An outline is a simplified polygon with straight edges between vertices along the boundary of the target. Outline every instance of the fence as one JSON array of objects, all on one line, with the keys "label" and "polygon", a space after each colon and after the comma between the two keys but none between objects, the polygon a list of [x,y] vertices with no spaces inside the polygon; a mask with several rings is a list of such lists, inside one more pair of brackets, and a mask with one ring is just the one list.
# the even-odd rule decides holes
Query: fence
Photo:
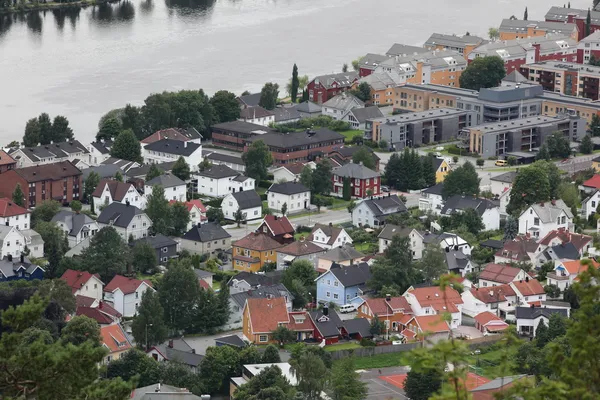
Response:
[{"label": "fence", "polygon": [[340,350],[331,352],[331,356],[333,360],[338,360],[353,355],[356,357],[369,357],[381,354],[394,353],[407,352],[421,346],[421,343],[409,343],[405,344],[393,345],[386,346],[364,347],[348,350]]}]

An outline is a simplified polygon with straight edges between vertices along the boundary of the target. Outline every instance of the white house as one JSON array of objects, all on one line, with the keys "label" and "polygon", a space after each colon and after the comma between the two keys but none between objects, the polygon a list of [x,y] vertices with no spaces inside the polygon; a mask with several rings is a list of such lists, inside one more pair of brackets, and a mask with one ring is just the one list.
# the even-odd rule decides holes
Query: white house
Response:
[{"label": "white house", "polygon": [[421,235],[423,238],[424,245],[436,243],[444,250],[449,249],[456,250],[460,250],[464,255],[470,256],[472,249],[471,245],[465,240],[459,236],[453,233],[449,233],[445,232],[438,234],[427,232],[421,232]]},{"label": "white house", "polygon": [[0,225],[0,259],[9,256],[16,258],[20,256],[23,251],[26,244],[24,235],[20,231],[13,227],[2,225]]},{"label": "white house", "polygon": [[515,313],[517,326],[517,333],[521,335],[528,335],[534,338],[539,324],[543,320],[546,326],[548,325],[550,317],[554,314],[558,314],[568,319],[569,314],[569,310],[564,308],[553,308],[546,305],[542,307],[516,307]]},{"label": "white house", "polygon": [[120,313],[125,317],[132,317],[136,315],[138,307],[141,302],[143,293],[147,290],[154,290],[150,281],[138,279],[117,275],[104,287],[104,300],[112,303],[114,309]]},{"label": "white house", "polygon": [[186,202],[186,183],[176,176],[171,174],[162,174],[146,182],[145,183],[145,188],[144,192],[146,196],[151,195],[153,187],[158,185],[162,186],[164,190],[165,198],[170,201],[172,200],[180,202]]},{"label": "white house", "polygon": [[527,275],[524,280],[514,281],[509,283],[515,292],[519,305],[527,306],[538,305],[541,303],[546,301],[546,294],[544,288],[538,280],[529,278]]},{"label": "white house", "polygon": [[95,299],[99,301],[103,299],[103,289],[104,283],[100,280],[99,275],[84,271],[80,271],[68,269],[63,274],[60,279],[64,280],[71,289],[73,296],[83,296]]},{"label": "white house", "polygon": [[113,203],[128,204],[143,209],[146,207],[147,199],[144,194],[140,194],[134,185],[128,182],[121,182],[114,180],[105,180],[100,181],[92,195],[96,209]]},{"label": "white house", "polygon": [[64,231],[67,236],[70,248],[72,248],[83,241],[88,237],[92,237],[99,231],[99,227],[98,223],[86,214],[73,212],[68,210],[62,210],[52,218],[52,222],[54,222]]},{"label": "white house", "polygon": [[440,183],[425,189],[421,190],[421,195],[419,199],[419,210],[425,212],[431,212],[438,216],[444,204],[442,195],[443,187],[443,183]]},{"label": "white house", "polygon": [[432,287],[409,288],[403,295],[411,306],[414,316],[435,315],[437,314],[450,313],[451,317],[451,321],[450,325],[452,329],[458,328],[462,323],[462,313],[463,301],[460,294],[452,288],[448,287],[443,291],[438,286],[430,286]]},{"label": "white house", "polygon": [[360,108],[364,107],[364,102],[356,97],[349,93],[344,92],[340,94],[333,97],[325,102],[322,106],[322,115],[329,116],[336,120],[341,120],[348,112],[354,108]]},{"label": "white house", "polygon": [[330,249],[336,247],[340,247],[346,244],[352,244],[353,242],[351,237],[345,230],[344,228],[333,226],[332,222],[328,225],[316,223],[313,228],[311,233],[307,240],[325,249]]},{"label": "white house", "polygon": [[245,176],[225,165],[214,165],[206,170],[196,172],[192,180],[193,184],[196,188],[197,193],[213,197],[223,197],[231,193],[242,191],[250,191],[255,189],[255,179]]},{"label": "white house", "polygon": [[522,269],[505,265],[491,263],[486,265],[484,269],[480,272],[479,277],[478,287],[482,288],[483,287],[498,286],[508,284],[514,281],[524,280],[528,275]]},{"label": "white house", "polygon": [[85,146],[75,139],[74,141],[47,144],[34,147],[22,147],[10,153],[10,156],[14,158],[17,162],[17,168],[22,168],[31,166],[42,165],[64,161],[73,161],[76,159],[88,159],[88,151]]},{"label": "white house", "polygon": [[98,140],[91,143],[87,148],[89,153],[87,161],[90,166],[97,166],[101,164],[110,158],[110,150],[114,142],[111,140]]},{"label": "white house", "polygon": [[310,208],[311,193],[310,190],[302,184],[297,182],[286,182],[284,183],[276,183],[270,186],[267,192],[268,205],[270,209],[276,212],[282,212],[284,204],[287,206],[287,213],[289,214],[300,213]]},{"label": "white house", "polygon": [[113,203],[103,208],[97,219],[100,229],[109,226],[113,227],[125,241],[129,241],[130,235],[134,240],[148,236],[148,232],[153,223],[146,214],[136,206],[119,203]]},{"label": "white house", "polygon": [[316,164],[312,161],[305,164],[301,163],[286,164],[273,170],[274,182],[278,183],[292,181],[299,181],[301,173],[305,166],[307,166],[313,170],[316,168]]},{"label": "white house", "polygon": [[25,208],[19,206],[14,203],[12,199],[4,198],[0,198],[0,225],[14,227],[18,230],[25,230],[30,229],[30,212]]},{"label": "white house", "polygon": [[386,251],[394,236],[408,236],[410,239],[411,250],[413,255],[413,259],[421,259],[424,249],[424,245],[423,236],[417,230],[410,228],[403,228],[397,225],[387,224],[383,229],[378,236],[379,244],[379,254],[383,253]]},{"label": "white house", "polygon": [[506,284],[500,286],[473,288],[469,290],[464,290],[461,294],[464,303],[461,311],[468,316],[474,317],[482,312],[489,311],[499,316],[500,310],[507,311],[509,306],[514,308],[516,300],[516,295],[511,286]]},{"label": "white house", "polygon": [[490,191],[495,195],[500,195],[507,190],[511,189],[517,174],[517,171],[511,171],[499,174],[490,178]]},{"label": "white house", "polygon": [[262,107],[257,105],[257,106],[250,107],[244,108],[240,110],[240,116],[237,120],[246,122],[264,126],[268,126],[273,123],[275,123],[275,113]]},{"label": "white house", "polygon": [[548,202],[543,202],[531,205],[526,210],[522,212],[519,218],[519,234],[525,234],[529,233],[533,238],[542,238],[547,235],[550,231],[562,228],[570,231],[570,227],[573,222],[573,215],[570,209],[561,199]]},{"label": "white house", "polygon": [[228,194],[222,201],[221,208],[226,219],[235,220],[235,215],[238,210],[242,211],[243,219],[248,221],[262,218],[262,201],[255,190],[237,192]]},{"label": "white house", "polygon": [[455,195],[446,199],[439,215],[448,217],[455,213],[461,213],[468,209],[473,209],[481,218],[484,226],[484,230],[498,230],[500,227],[500,211],[499,204],[488,199],[462,195]]},{"label": "white house", "polygon": [[503,193],[498,196],[497,201],[499,201],[499,209],[501,218],[504,219],[508,216],[508,214],[506,210],[509,203],[512,190],[512,188],[507,188]]},{"label": "white house", "polygon": [[30,257],[40,258],[44,256],[44,241],[39,233],[34,230],[29,229],[19,231],[23,234],[25,240],[25,244],[30,252]]},{"label": "white house", "polygon": [[142,152],[144,163],[160,163],[177,161],[182,156],[192,171],[198,171],[198,166],[202,161],[202,145],[191,141],[184,141],[165,138],[143,146]]},{"label": "white house", "polygon": [[[582,260],[564,261],[556,261],[554,271],[547,274],[547,285],[556,285],[562,292],[577,281],[579,274],[589,269],[589,266],[581,263]],[[600,264],[593,259],[590,259],[592,266],[598,269]]]},{"label": "white house", "polygon": [[245,171],[245,164],[241,157],[232,155],[215,152],[209,153],[204,152],[203,155],[204,159],[208,161],[213,165],[223,165],[227,166],[237,172],[242,173]]},{"label": "white house", "polygon": [[389,196],[372,199],[364,199],[357,204],[352,211],[352,219],[353,225],[357,227],[364,226],[376,227],[385,225],[387,217],[392,214],[407,212],[407,208],[397,195],[389,195]]},{"label": "white house", "polygon": [[589,215],[595,214],[597,208],[600,203],[600,191],[598,189],[594,192],[585,199],[582,202],[581,217],[587,220],[591,216]]}]

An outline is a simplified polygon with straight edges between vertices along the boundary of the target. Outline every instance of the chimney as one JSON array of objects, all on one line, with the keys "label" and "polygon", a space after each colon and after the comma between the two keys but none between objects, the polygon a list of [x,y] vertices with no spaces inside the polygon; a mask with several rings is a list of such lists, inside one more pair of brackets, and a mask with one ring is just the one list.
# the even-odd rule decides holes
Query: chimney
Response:
[{"label": "chimney", "polygon": [[557,200],[553,199],[552,198],[551,203],[554,207],[556,205],[556,201]]},{"label": "chimney", "polygon": [[526,282],[528,283],[529,281],[529,276],[526,276],[525,281]]},{"label": "chimney", "polygon": [[126,200],[126,206],[129,207],[130,205],[130,204],[129,200]]},{"label": "chimney", "polygon": [[20,262],[23,263],[24,263],[24,258],[25,258],[24,254],[21,254],[20,257]]},{"label": "chimney", "polygon": [[155,389],[156,394],[157,393],[161,391],[161,383],[158,383]]},{"label": "chimney", "polygon": [[328,306],[324,306],[322,312],[324,316],[328,316]]},{"label": "chimney", "polygon": [[387,302],[391,301],[391,295],[390,294],[386,294],[386,301],[389,301]]},{"label": "chimney", "polygon": [[168,346],[169,348],[173,348],[173,339],[170,339],[168,342]]},{"label": "chimney", "polygon": [[8,254],[8,261],[11,262],[12,262],[12,260],[13,258],[11,254]]},{"label": "chimney", "polygon": [[192,348],[191,351],[192,354],[196,354],[196,352],[195,348]]},{"label": "chimney", "polygon": [[102,310],[103,308],[103,301],[99,301],[98,309]]},{"label": "chimney", "polygon": [[184,148],[187,148],[188,142],[186,141],[184,141]]},{"label": "chimney", "polygon": [[542,207],[544,207],[545,203],[543,202],[541,202],[540,205]]}]

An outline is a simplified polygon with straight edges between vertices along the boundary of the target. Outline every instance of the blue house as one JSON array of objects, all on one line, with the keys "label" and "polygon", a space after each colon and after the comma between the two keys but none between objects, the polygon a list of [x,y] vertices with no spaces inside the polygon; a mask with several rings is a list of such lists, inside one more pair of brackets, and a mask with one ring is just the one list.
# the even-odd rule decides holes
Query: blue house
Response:
[{"label": "blue house", "polygon": [[367,281],[371,278],[370,266],[367,263],[364,262],[352,265],[345,266],[334,263],[329,270],[321,275],[316,279],[317,285],[317,302],[325,304],[332,302],[340,306],[346,304],[350,303],[351,300],[364,293]]},{"label": "blue house", "polygon": [[25,257],[21,254],[20,259],[15,258],[13,259],[12,255],[8,255],[0,260],[0,282],[18,280],[22,279],[27,280],[36,280],[34,279],[42,280],[45,272],[40,266],[33,264]]}]

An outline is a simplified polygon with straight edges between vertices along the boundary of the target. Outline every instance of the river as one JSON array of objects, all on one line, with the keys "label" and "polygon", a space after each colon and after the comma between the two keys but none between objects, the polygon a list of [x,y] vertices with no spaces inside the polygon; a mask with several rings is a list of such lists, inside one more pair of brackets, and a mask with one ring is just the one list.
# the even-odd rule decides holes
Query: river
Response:
[{"label": "river", "polygon": [[[209,95],[223,88],[237,93],[259,90],[264,82],[273,81],[283,86],[289,78],[294,62],[298,64],[300,74],[315,75],[341,71],[342,65],[368,52],[383,53],[395,42],[420,46],[432,32],[486,35],[488,27],[498,25],[502,18],[514,14],[521,19],[526,4],[530,20],[543,18],[551,4],[541,0],[492,0],[476,2],[471,0],[421,0],[416,2],[403,0],[127,0],[119,3],[78,10],[49,11],[0,17],[0,145],[21,139],[26,120],[44,112],[64,115],[69,119],[78,139],[85,143],[93,140],[99,119],[105,112],[129,103],[141,104],[148,94],[165,90],[203,88]],[[572,0],[572,7],[587,8],[591,0]]]}]

